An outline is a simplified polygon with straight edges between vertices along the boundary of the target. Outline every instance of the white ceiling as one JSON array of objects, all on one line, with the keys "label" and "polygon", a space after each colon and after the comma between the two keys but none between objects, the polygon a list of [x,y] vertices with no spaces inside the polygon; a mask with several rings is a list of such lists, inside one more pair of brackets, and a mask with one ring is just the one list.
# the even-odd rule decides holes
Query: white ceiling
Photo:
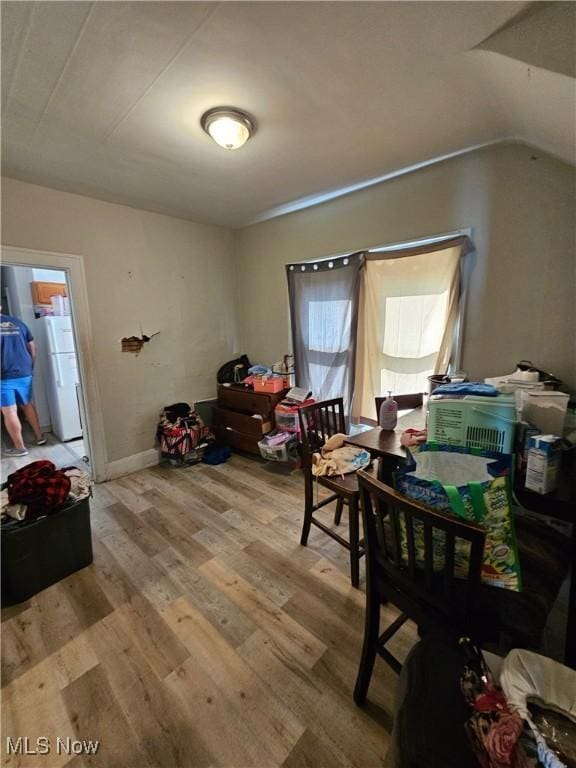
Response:
[{"label": "white ceiling", "polygon": [[[553,45],[555,25],[565,30],[572,3],[472,2],[19,2],[2,2],[2,81],[3,173],[9,177],[195,220],[236,227],[243,226],[285,203],[370,179],[422,161],[496,139],[517,136],[574,162],[574,80],[568,67],[543,68],[541,56],[527,77],[527,64],[540,39],[537,29],[517,59],[513,46],[515,23],[524,39],[531,18],[558,6],[544,26]],[[253,113],[259,125],[255,137],[239,152],[222,151],[200,128],[199,119],[204,110],[220,104],[237,106]]]}]

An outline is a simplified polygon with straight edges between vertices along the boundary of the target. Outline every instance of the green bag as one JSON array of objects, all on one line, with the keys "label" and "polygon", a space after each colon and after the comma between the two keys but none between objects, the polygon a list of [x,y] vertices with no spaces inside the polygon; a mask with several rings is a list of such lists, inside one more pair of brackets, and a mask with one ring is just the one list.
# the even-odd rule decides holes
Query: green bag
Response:
[{"label": "green bag", "polygon": [[[427,443],[409,450],[409,463],[394,473],[394,485],[398,492],[425,505],[476,523],[487,531],[482,576],[483,583],[516,591],[521,591],[521,574],[510,498],[512,455],[462,447]],[[468,542],[457,541],[455,551],[455,574],[464,577],[469,555]],[[433,541],[434,569],[441,570],[443,566],[444,540],[439,536]],[[423,530],[415,525],[416,562],[424,561]],[[406,548],[406,536],[402,535],[402,548]]]}]

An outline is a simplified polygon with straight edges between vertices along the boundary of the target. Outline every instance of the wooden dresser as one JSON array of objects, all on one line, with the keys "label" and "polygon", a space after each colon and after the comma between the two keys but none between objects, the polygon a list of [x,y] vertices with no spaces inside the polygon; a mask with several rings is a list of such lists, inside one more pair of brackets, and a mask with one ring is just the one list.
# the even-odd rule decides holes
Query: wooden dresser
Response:
[{"label": "wooden dresser", "polygon": [[277,393],[257,393],[250,389],[237,385],[224,386],[218,384],[218,406],[213,409],[213,419],[212,428],[217,438],[227,443],[231,448],[259,455],[258,443],[263,435],[275,428],[274,413],[274,408],[286,395],[287,389]]}]

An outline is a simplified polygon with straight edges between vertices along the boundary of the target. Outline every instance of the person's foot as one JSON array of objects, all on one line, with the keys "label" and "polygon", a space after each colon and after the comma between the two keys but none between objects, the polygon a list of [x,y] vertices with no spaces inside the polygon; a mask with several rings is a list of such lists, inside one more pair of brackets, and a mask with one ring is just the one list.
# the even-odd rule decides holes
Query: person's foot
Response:
[{"label": "person's foot", "polygon": [[17,448],[6,448],[2,450],[2,454],[8,457],[20,457],[28,455],[28,451],[25,447],[21,449]]},{"label": "person's foot", "polygon": [[47,440],[44,436],[45,435],[41,435],[41,437],[37,439],[36,444],[37,446],[41,446],[46,444]]}]

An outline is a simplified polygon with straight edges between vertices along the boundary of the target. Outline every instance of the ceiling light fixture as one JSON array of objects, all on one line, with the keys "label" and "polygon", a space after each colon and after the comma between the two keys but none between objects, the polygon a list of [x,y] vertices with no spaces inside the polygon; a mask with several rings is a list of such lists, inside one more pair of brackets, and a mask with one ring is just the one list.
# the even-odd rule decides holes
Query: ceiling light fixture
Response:
[{"label": "ceiling light fixture", "polygon": [[209,110],[202,115],[200,122],[203,129],[218,144],[224,148],[232,150],[240,148],[252,136],[256,129],[255,119],[247,113],[239,109],[231,107],[216,107]]}]

